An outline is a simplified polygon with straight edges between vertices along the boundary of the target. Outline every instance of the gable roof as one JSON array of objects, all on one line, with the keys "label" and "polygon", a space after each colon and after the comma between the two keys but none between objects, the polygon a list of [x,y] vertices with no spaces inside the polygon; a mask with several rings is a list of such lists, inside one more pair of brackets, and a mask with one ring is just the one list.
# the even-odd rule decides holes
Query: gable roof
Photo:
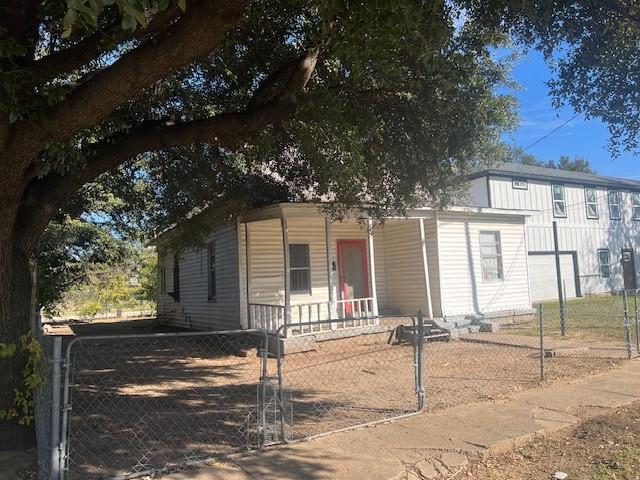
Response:
[{"label": "gable roof", "polygon": [[604,176],[593,174],[556,169],[552,168],[511,163],[506,163],[499,166],[483,170],[476,172],[469,176],[469,180],[487,176],[513,177],[538,180],[551,181],[557,181],[567,183],[574,183],[584,185],[601,186],[615,188],[623,188],[635,190],[640,190],[640,181],[621,178]]}]

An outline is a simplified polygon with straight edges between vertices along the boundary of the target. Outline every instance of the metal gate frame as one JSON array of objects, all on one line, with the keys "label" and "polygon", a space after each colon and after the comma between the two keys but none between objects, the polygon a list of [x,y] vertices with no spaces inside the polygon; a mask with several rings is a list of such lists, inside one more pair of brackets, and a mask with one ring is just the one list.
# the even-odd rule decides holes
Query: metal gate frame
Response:
[{"label": "metal gate frame", "polygon": [[[297,324],[281,325],[273,335],[276,345],[275,353],[277,364],[277,372],[278,382],[277,401],[279,409],[279,433],[281,441],[286,444],[297,443],[333,434],[416,416],[422,414],[426,407],[424,356],[425,345],[424,326],[424,318],[423,311],[418,311],[417,322],[414,316],[405,317],[412,320],[416,333],[416,341],[412,343],[413,351],[413,363],[416,403],[416,411],[355,424],[344,428],[328,429],[322,432],[295,439],[288,438],[285,420],[288,409],[284,397],[286,389],[286,374],[284,366],[286,362],[286,356],[282,350],[282,340],[287,339],[287,330],[301,327]],[[343,319],[335,319],[302,323],[306,327],[329,325],[332,328],[335,324],[353,320],[356,321],[360,320],[375,321],[386,318],[402,318],[402,316],[369,316],[365,318]],[[340,330],[331,328],[327,331],[334,333]],[[395,328],[389,332],[395,335]],[[346,327],[355,329],[366,327]]]},{"label": "metal gate frame", "polygon": [[[150,339],[196,337],[231,335],[255,335],[261,338],[258,353],[261,358],[260,367],[259,389],[264,389],[263,384],[266,380],[268,352],[268,336],[265,331],[254,329],[238,330],[177,332],[169,333],[127,334],[113,335],[99,335],[76,337],[66,345],[64,357],[62,355],[63,344],[62,337],[58,336],[53,338],[51,418],[51,430],[50,439],[51,453],[50,476],[51,480],[64,480],[69,467],[70,425],[70,413],[72,409],[71,390],[71,375],[73,367],[71,357],[73,346],[81,342],[113,340]],[[256,448],[261,448],[265,443],[263,436],[266,430],[262,424],[263,417],[258,416],[258,433],[259,443]],[[156,468],[117,478],[133,478],[154,473],[163,470]],[[191,465],[195,465],[211,461],[212,457],[207,459],[185,462]],[[256,402],[257,410],[260,395],[257,391]],[[216,460],[223,456],[216,456]]]}]

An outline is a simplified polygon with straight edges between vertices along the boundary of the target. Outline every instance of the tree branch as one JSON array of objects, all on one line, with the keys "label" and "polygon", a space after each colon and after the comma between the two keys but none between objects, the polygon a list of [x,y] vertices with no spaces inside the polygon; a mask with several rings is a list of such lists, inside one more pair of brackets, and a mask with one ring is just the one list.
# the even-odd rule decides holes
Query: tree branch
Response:
[{"label": "tree branch", "polygon": [[[35,180],[25,193],[20,212],[20,218],[29,221],[28,225],[22,225],[20,229],[26,242],[34,241],[50,220],[71,196],[82,186],[102,174],[119,166],[136,155],[168,148],[203,143],[231,147],[266,126],[286,119],[296,111],[298,94],[305,88],[315,68],[319,52],[318,48],[313,48],[292,64],[288,80],[284,82],[280,91],[269,101],[261,105],[250,105],[246,110],[221,114],[210,118],[177,124],[157,121],[149,121],[142,124],[132,132],[123,132],[88,147],[86,168],[76,174],[51,173],[41,179]],[[264,82],[273,82],[270,77]]]},{"label": "tree branch", "polygon": [[70,74],[108,50],[125,41],[136,39],[143,39],[158,32],[169,23],[180,15],[181,10],[175,7],[154,17],[145,28],[141,28],[134,31],[128,30],[123,30],[119,20],[98,31],[63,50],[52,53],[33,62],[28,69],[31,74],[35,75],[40,83],[47,81],[63,73]]},{"label": "tree branch", "polygon": [[246,1],[224,2],[204,0],[188,8],[182,19],[165,30],[161,35],[126,54],[109,67],[97,73],[90,81],[74,90],[67,99],[51,108],[35,121],[25,120],[16,125],[16,147],[33,155],[44,147],[46,142],[66,140],[82,129],[94,126],[140,91],[178,69],[209,53],[220,45],[225,34],[239,22]]}]

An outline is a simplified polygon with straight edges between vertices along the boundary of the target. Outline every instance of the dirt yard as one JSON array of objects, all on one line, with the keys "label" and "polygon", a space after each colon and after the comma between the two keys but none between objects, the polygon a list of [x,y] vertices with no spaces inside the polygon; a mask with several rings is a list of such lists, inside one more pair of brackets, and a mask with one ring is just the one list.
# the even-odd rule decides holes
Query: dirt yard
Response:
[{"label": "dirt yard", "polygon": [[[204,459],[258,446],[260,439],[258,418],[264,418],[266,440],[279,442],[282,423],[276,407],[277,367],[275,359],[269,359],[264,373],[257,353],[257,338],[252,336],[230,337],[209,335],[205,336],[146,338],[79,342],[73,347],[72,408],[70,415],[70,478],[96,478]],[[313,351],[285,355],[282,365],[284,382],[285,432],[290,440],[415,412],[418,406],[413,345],[396,344],[390,331],[316,343]],[[498,342],[488,334],[477,334],[490,341],[427,342],[424,353],[426,408],[430,410],[486,400],[506,398],[521,390],[541,386],[539,350],[527,344],[532,339],[510,335],[509,341]],[[588,375],[614,367],[622,360],[579,350],[579,356],[553,356],[545,359],[546,382]],[[268,380],[263,388],[259,382],[263,372]]]},{"label": "dirt yard", "polygon": [[457,478],[465,478],[489,480],[532,480],[551,479],[557,471],[569,474],[566,480],[640,480],[640,403],[636,403],[581,422],[577,427],[546,437],[539,438],[509,452],[498,456],[476,460]]}]

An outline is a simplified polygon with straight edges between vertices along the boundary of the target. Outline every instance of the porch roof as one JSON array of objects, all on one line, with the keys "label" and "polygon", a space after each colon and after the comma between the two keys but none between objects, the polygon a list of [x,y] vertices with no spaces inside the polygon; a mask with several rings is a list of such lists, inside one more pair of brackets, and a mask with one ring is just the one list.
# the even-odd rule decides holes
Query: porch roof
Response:
[{"label": "porch roof", "polygon": [[[431,218],[437,214],[448,215],[448,214],[457,215],[500,217],[528,217],[538,212],[531,210],[522,210],[481,207],[471,207],[453,206],[441,211],[431,207],[421,207],[409,209],[406,216],[389,216],[384,218],[400,220],[407,219]],[[311,217],[324,218],[321,208],[324,204],[320,203],[290,202],[282,202],[254,209],[241,217],[241,222],[251,222],[264,220],[277,219],[284,217],[291,218]],[[352,218],[369,218],[366,211],[366,207],[353,210],[358,213]]]}]

